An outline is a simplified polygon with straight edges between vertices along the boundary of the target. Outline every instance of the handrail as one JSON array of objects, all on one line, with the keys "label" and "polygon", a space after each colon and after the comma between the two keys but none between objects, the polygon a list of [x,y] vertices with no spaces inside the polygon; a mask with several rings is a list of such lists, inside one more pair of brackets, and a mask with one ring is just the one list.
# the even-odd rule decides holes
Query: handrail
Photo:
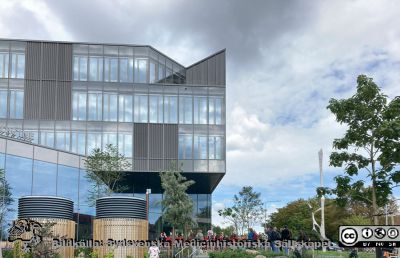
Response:
[{"label": "handrail", "polygon": [[179,258],[181,257],[180,254],[183,253],[184,249],[185,251],[185,247],[183,247],[180,251],[175,254],[174,257],[177,257],[179,254]]}]

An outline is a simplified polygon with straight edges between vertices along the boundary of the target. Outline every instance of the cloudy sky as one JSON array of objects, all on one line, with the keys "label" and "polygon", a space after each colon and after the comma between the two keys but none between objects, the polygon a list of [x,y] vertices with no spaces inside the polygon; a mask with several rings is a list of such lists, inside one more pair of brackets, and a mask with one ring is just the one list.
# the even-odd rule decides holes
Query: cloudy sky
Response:
[{"label": "cloudy sky", "polygon": [[[17,38],[120,43],[149,44],[186,66],[221,49],[227,48],[227,174],[213,195],[213,211],[223,208],[244,185],[251,185],[261,192],[270,212],[291,200],[315,195],[315,188],[319,183],[317,151],[322,148],[325,154],[324,162],[325,180],[328,185],[332,185],[332,178],[341,171],[327,166],[333,138],[342,136],[344,128],[338,125],[326,108],[329,99],[349,97],[354,93],[357,74],[366,74],[374,79],[391,98],[400,94],[400,1],[353,1],[275,1],[263,0],[255,1],[211,0],[192,1],[182,0],[162,0],[158,1],[138,0],[80,0],[58,1],[0,0],[0,38]],[[222,221],[214,211],[213,221],[218,224]]]}]

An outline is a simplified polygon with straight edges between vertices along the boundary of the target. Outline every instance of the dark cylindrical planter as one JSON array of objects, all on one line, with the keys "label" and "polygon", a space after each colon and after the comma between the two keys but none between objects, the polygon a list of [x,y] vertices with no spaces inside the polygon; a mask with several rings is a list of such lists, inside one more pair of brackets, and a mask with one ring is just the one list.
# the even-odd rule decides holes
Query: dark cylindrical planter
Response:
[{"label": "dark cylindrical planter", "polygon": [[[148,222],[146,219],[146,202],[144,199],[135,197],[128,197],[114,196],[101,198],[96,201],[96,218],[93,222],[93,234],[94,240],[106,242],[110,239],[118,241],[119,240],[148,240]],[[125,257],[129,256],[138,257],[143,257],[146,250],[142,247],[128,247],[120,246],[116,248],[104,246],[97,248],[100,257],[103,257],[112,250],[114,253],[114,257]]]},{"label": "dark cylindrical planter", "polygon": [[[67,239],[75,239],[75,223],[73,220],[73,201],[65,198],[53,196],[26,196],[20,198],[18,201],[18,220],[29,220],[37,222],[43,225],[48,222],[54,225],[50,228],[53,233],[54,237],[63,237]],[[74,246],[69,247],[62,247],[55,249],[62,257],[74,257]],[[26,232],[23,237],[28,239],[32,237],[32,232]],[[43,239],[43,241],[51,241],[49,240]]]}]

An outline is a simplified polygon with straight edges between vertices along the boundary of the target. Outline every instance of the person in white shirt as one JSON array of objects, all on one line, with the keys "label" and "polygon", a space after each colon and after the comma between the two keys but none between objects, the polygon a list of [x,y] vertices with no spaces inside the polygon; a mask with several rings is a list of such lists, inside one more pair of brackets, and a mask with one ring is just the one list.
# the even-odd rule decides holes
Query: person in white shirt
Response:
[{"label": "person in white shirt", "polygon": [[150,258],[159,258],[160,249],[159,248],[156,244],[154,244],[149,248],[148,253]]}]

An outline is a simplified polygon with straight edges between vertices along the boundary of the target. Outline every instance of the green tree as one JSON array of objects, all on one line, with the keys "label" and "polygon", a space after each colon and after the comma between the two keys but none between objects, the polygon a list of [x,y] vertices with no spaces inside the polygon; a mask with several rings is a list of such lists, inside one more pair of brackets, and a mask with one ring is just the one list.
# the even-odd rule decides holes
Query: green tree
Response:
[{"label": "green tree", "polygon": [[126,189],[118,184],[123,179],[125,171],[132,167],[131,162],[123,155],[119,153],[117,147],[110,144],[108,144],[103,151],[99,148],[93,149],[90,155],[84,159],[85,166],[87,170],[86,177],[92,184],[92,188],[89,195],[89,201],[93,206],[95,199],[105,196],[109,196],[115,192],[121,192]]},{"label": "green tree", "polygon": [[181,171],[180,169],[178,170],[175,164],[172,164],[168,170],[160,172],[161,185],[164,191],[163,196],[162,204],[163,210],[163,216],[164,220],[170,224],[172,228],[173,242],[175,239],[175,233],[177,229],[181,229],[183,232],[187,233],[189,229],[195,224],[192,218],[193,202],[191,198],[187,193],[188,188],[195,183],[193,180],[188,180],[180,173]]},{"label": "green tree", "polygon": [[218,211],[219,215],[231,222],[239,234],[243,234],[251,227],[257,223],[261,222],[263,218],[264,214],[263,202],[260,200],[261,193],[255,192],[251,186],[244,186],[237,196],[235,193],[233,200],[233,206],[226,208],[222,210]]},{"label": "green tree", "polygon": [[[400,171],[396,170],[396,164],[399,164],[400,101],[398,97],[389,102],[387,96],[383,94],[378,86],[372,80],[363,74],[357,77],[357,93],[347,99],[331,99],[327,108],[336,116],[336,120],[341,124],[347,125],[347,129],[343,138],[335,139],[333,143],[334,152],[330,155],[330,165],[336,167],[344,167],[344,174],[334,178],[337,184],[336,189],[318,189],[319,194],[327,193],[336,194],[338,203],[343,205],[350,200],[363,200],[372,207],[374,224],[378,225],[379,208],[388,203],[394,185],[400,183]],[[360,175],[365,172],[365,176]]]},{"label": "green tree", "polygon": [[232,226],[225,227],[217,226],[213,226],[213,231],[215,234],[220,235],[221,233],[225,236],[231,236],[234,232],[235,234],[235,228]]},{"label": "green tree", "polygon": [[[5,239],[7,237],[4,230],[6,227],[5,218],[8,212],[13,211],[10,207],[10,205],[15,201],[12,197],[11,190],[11,188],[7,181],[5,177],[5,173],[4,169],[0,169],[0,224],[1,230],[0,235],[1,240]],[[0,246],[0,257],[2,257],[2,251]]]}]

